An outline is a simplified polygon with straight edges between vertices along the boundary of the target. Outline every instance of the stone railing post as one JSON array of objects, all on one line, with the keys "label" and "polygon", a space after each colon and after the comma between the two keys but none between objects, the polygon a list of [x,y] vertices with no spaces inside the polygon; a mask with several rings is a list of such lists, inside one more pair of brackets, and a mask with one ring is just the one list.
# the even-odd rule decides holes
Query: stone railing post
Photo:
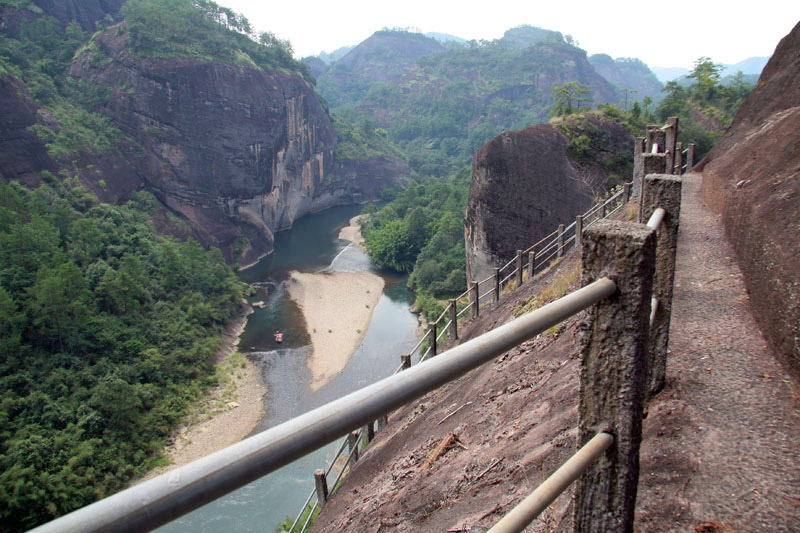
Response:
[{"label": "stone railing post", "polygon": [[374,422],[369,422],[363,427],[365,436],[365,444],[368,444],[374,440],[375,431],[374,430]]},{"label": "stone railing post", "polygon": [[646,221],[659,206],[665,210],[665,215],[658,230],[656,265],[653,286],[653,296],[658,302],[649,332],[649,350],[647,368],[647,392],[649,397],[661,390],[664,386],[673,294],[673,287],[681,201],[682,180],[678,177],[662,174],[652,174],[647,176],[644,216]]},{"label": "stone railing post", "polygon": [[[666,145],[664,150],[666,155],[666,169],[665,173],[669,174],[673,173],[675,157],[676,145],[678,130],[678,117],[668,117],[666,125],[665,136],[665,141]],[[644,176],[647,177],[647,172],[644,172]]]},{"label": "stone railing post", "polygon": [[687,151],[687,160],[686,164],[687,168],[687,173],[691,171],[694,165],[695,147],[695,143],[689,143]]},{"label": "stone railing post", "polygon": [[[666,174],[666,154],[644,154],[642,159],[643,161],[643,166],[642,170],[645,176],[652,174]],[[641,223],[644,222],[643,218],[643,214],[645,191],[647,185],[646,181],[642,181],[642,190],[639,199],[637,222]]]},{"label": "stone railing post", "polygon": [[379,432],[385,428],[388,424],[388,415],[383,415],[377,419],[376,422],[376,432]]},{"label": "stone railing post", "polygon": [[604,199],[601,208],[601,213],[600,217],[601,219],[605,219],[607,214],[607,199]]},{"label": "stone railing post", "polygon": [[494,269],[494,301],[495,303],[499,302],[500,296],[500,284],[501,280],[500,275],[500,270],[497,266]]},{"label": "stone railing post", "polygon": [[327,503],[329,494],[328,489],[325,470],[323,469],[317,469],[314,473],[315,482],[316,488],[316,492],[320,508],[321,508]]},{"label": "stone railing post", "polygon": [[[653,153],[652,150],[653,145],[657,146],[656,153],[664,153],[666,141],[665,131],[658,125],[648,125],[646,128],[646,134],[645,153]],[[642,184],[645,175],[644,168],[642,168],[641,180]]]},{"label": "stone railing post", "polygon": [[429,347],[431,351],[431,357],[436,356],[437,354],[437,322],[428,322],[429,333],[428,331],[429,339]]},{"label": "stone railing post", "polygon": [[683,153],[682,155],[683,147],[683,142],[677,142],[676,144],[674,166],[674,171],[672,174],[679,176],[683,174]]},{"label": "stone railing post", "polygon": [[403,370],[407,369],[411,367],[411,354],[401,354],[401,365]]},{"label": "stone railing post", "polygon": [[473,281],[471,286],[472,296],[472,318],[476,318],[479,316],[480,300],[479,286],[478,282]]},{"label": "stone railing post", "polygon": [[631,194],[631,184],[629,183],[624,183],[623,186],[622,203],[623,207],[626,206],[630,198]]},{"label": "stone railing post", "polygon": [[575,235],[575,243],[577,249],[580,250],[582,249],[582,243],[583,221],[583,216],[581,215],[576,216]]},{"label": "stone railing post", "polygon": [[565,225],[561,223],[558,227],[557,246],[557,257],[562,257],[564,253],[564,239]]},{"label": "stone railing post", "polygon": [[455,299],[451,299],[449,306],[449,318],[450,324],[449,333],[449,337],[450,341],[458,339],[457,326],[457,303]]},{"label": "stone railing post", "polygon": [[535,251],[528,252],[528,276],[529,280],[533,279],[535,272],[536,257],[537,255]]},{"label": "stone railing post", "polygon": [[521,287],[523,280],[523,250],[517,250],[516,255],[516,277],[517,287]]},{"label": "stone railing post", "polygon": [[605,276],[611,277],[617,286],[617,292],[589,309],[581,337],[580,401],[578,449],[589,441],[598,430],[609,431],[614,437],[614,445],[580,477],[575,492],[574,531],[597,531],[632,532],[637,491],[644,396],[649,315],[656,248],[656,231],[641,224],[618,221],[600,221],[584,231],[582,286]]},{"label": "stone railing post", "polygon": [[641,157],[645,150],[646,141],[645,137],[637,137],[635,141],[634,148],[633,185],[632,195],[637,196],[641,190],[641,182],[643,178],[641,171],[642,170],[641,166],[642,164]]},{"label": "stone railing post", "polygon": [[358,462],[359,457],[359,453],[360,451],[358,447],[359,435],[359,431],[352,431],[348,436],[348,447],[349,451],[352,455],[352,463]]}]

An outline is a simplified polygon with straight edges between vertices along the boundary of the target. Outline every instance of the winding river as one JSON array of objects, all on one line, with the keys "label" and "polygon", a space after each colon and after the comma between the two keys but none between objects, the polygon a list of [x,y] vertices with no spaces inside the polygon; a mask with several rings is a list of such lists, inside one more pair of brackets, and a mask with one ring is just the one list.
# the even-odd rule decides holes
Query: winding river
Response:
[{"label": "winding river", "polygon": [[[239,274],[240,278],[258,289],[251,301],[264,301],[266,305],[252,314],[240,339],[239,351],[261,364],[268,390],[265,400],[265,415],[254,432],[262,431],[391,374],[400,363],[399,354],[406,352],[416,343],[417,318],[407,310],[415,298],[406,287],[407,276],[399,276],[380,270],[359,248],[337,239],[339,229],[360,212],[361,206],[341,206],[304,217],[295,223],[292,229],[276,234],[275,252]],[[297,306],[286,296],[284,284],[291,270],[309,272],[370,270],[384,278],[385,287],[362,342],[345,369],[328,384],[313,392],[310,387],[310,375],[306,362],[311,350],[304,320]],[[313,471],[330,463],[338,445],[338,441],[302,458],[159,529],[163,532],[272,532],[287,516],[296,514],[314,485]],[[278,347],[273,338],[273,332],[278,329],[284,332],[284,342]]]}]

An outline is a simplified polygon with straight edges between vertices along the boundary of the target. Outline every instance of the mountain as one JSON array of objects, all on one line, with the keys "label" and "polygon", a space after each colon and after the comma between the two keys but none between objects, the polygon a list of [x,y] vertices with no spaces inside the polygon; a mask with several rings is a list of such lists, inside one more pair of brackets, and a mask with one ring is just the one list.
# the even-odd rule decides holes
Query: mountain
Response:
[{"label": "mountain", "polygon": [[662,84],[643,61],[633,58],[622,58],[612,59],[608,54],[595,54],[589,57],[589,61],[598,73],[621,90],[630,90],[631,94],[622,97],[627,99],[622,107],[629,107],[635,99],[641,101],[645,97],[649,97],[657,102],[661,97]]},{"label": "mountain", "polygon": [[319,91],[330,104],[332,111],[358,123],[365,120],[387,131],[389,138],[409,154],[409,164],[420,175],[444,175],[467,165],[476,148],[501,131],[547,121],[553,102],[552,86],[576,81],[591,87],[593,103],[598,104],[619,102],[619,92],[593,68],[583,50],[567,43],[560,33],[529,27],[513,29],[497,41],[445,46],[423,35],[406,31],[379,31],[352,50],[317,79]]},{"label": "mountain", "polygon": [[[721,73],[723,77],[730,76],[734,76],[740,71],[745,75],[755,75],[756,79],[761,73],[768,61],[770,57],[751,57],[734,64],[724,64]],[[678,79],[687,76],[691,70],[680,67],[650,67],[650,69],[662,83]]]},{"label": "mountain", "polygon": [[[387,153],[363,148],[357,161],[347,161],[336,152],[338,137],[330,117],[317,97],[308,68],[294,60],[284,44],[267,33],[252,41],[243,19],[231,16],[225,26],[219,22],[226,12],[212,3],[204,4],[207,13],[188,0],[131,0],[119,11],[119,2],[54,3],[42,0],[23,9],[4,8],[3,15],[8,22],[2,43],[6,67],[1,97],[13,111],[13,119],[0,124],[0,138],[9,140],[0,147],[0,171],[8,179],[36,185],[41,171],[77,173],[85,187],[106,203],[124,201],[137,189],[151,190],[171,213],[181,218],[204,245],[220,247],[230,263],[251,263],[272,250],[273,232],[287,228],[303,214],[335,204],[372,200],[406,170],[403,162]],[[72,44],[63,50],[36,49],[33,39],[42,42],[57,29]],[[48,76],[30,66],[34,61],[49,61]],[[94,34],[82,33],[70,16],[77,16]],[[38,55],[30,60],[19,57],[26,46]]]},{"label": "mountain", "polygon": [[466,39],[452,35],[443,33],[433,32],[427,32],[425,36],[439,41],[445,43],[450,42],[461,43],[465,43]]}]

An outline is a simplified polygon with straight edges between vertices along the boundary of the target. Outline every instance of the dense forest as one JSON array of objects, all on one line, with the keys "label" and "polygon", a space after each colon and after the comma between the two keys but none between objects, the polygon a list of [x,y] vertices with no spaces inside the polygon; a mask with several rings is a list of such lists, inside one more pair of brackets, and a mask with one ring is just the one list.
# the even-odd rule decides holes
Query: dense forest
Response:
[{"label": "dense forest", "polygon": [[25,529],[82,506],[124,487],[127,481],[151,468],[170,432],[192,401],[215,383],[212,362],[219,330],[232,315],[243,288],[217,250],[206,251],[190,238],[183,242],[156,233],[151,220],[159,208],[153,196],[141,192],[124,205],[99,204],[73,180],[52,178],[33,191],[16,185],[0,185],[0,395],[0,498],[3,502],[0,518],[5,530]]}]

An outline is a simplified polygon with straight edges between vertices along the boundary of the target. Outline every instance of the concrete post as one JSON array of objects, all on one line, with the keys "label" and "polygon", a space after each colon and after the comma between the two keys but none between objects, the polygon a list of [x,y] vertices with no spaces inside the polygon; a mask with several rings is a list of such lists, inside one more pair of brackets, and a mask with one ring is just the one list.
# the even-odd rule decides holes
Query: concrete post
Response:
[{"label": "concrete post", "polygon": [[472,294],[472,318],[477,318],[479,315],[480,302],[479,297],[480,299],[479,287],[478,282],[473,281],[471,286]]},{"label": "concrete post", "polygon": [[601,210],[601,214],[600,218],[605,220],[607,213],[607,201],[605,198],[602,203]]},{"label": "concrete post", "polygon": [[368,422],[364,427],[363,429],[365,430],[364,435],[365,433],[366,439],[365,444],[368,444],[374,440],[375,431],[374,430],[374,423],[372,422]]},{"label": "concrete post", "polygon": [[[666,126],[665,137],[666,146],[665,149],[665,153],[667,158],[666,165],[666,174],[672,174],[674,167],[676,145],[678,130],[678,117],[668,117]],[[645,177],[648,175],[645,171]]]},{"label": "concrete post", "polygon": [[656,265],[653,286],[653,297],[658,300],[653,321],[650,326],[649,339],[649,351],[647,363],[647,393],[649,398],[664,387],[671,315],[676,252],[678,238],[682,180],[675,176],[652,174],[647,176],[644,216],[644,220],[648,220],[657,207],[662,207],[665,211],[665,215],[658,230]]},{"label": "concrete post", "polygon": [[576,216],[575,234],[575,238],[576,248],[581,251],[582,248],[582,243],[583,221],[583,216],[581,215]]},{"label": "concrete post", "polygon": [[689,143],[688,147],[687,158],[687,162],[686,164],[687,168],[687,172],[691,171],[694,164],[695,147],[695,143]]},{"label": "concrete post", "polygon": [[495,303],[499,302],[500,296],[500,284],[501,280],[500,275],[499,268],[495,267],[494,270],[494,301]]},{"label": "concrete post", "polygon": [[633,189],[632,193],[634,196],[638,195],[641,190],[641,182],[643,178],[642,173],[642,163],[641,156],[645,151],[646,140],[645,137],[637,137],[634,144]]},{"label": "concrete post", "polygon": [[676,144],[675,155],[674,170],[673,174],[679,176],[683,174],[683,153],[682,155],[683,147],[683,142],[677,142]]},{"label": "concrete post", "polygon": [[535,273],[536,255],[538,254],[534,251],[528,253],[528,276],[529,280],[533,279]]},{"label": "concrete post", "polygon": [[316,492],[320,508],[321,508],[327,503],[328,499],[328,489],[325,470],[321,469],[317,469],[314,473],[315,482],[316,488]]},{"label": "concrete post", "polygon": [[388,415],[383,415],[377,419],[376,422],[376,432],[379,432],[383,430],[388,424]]},{"label": "concrete post", "polygon": [[[644,154],[642,159],[643,161],[643,166],[642,170],[645,177],[650,174],[666,174],[666,154]],[[642,223],[646,221],[643,218],[643,210],[646,185],[647,185],[646,181],[642,181],[642,191],[639,197],[639,204],[637,222]]]},{"label": "concrete post", "polygon": [[450,322],[449,337],[450,341],[458,339],[457,328],[457,303],[455,299],[451,299],[449,306],[449,320]]},{"label": "concrete post", "polygon": [[428,331],[429,337],[429,347],[431,351],[431,357],[436,356],[437,354],[437,326],[436,322],[428,323],[429,333]]},{"label": "concrete post", "polygon": [[401,360],[402,368],[403,370],[407,369],[411,367],[411,354],[401,354]]},{"label": "concrete post", "polygon": [[629,183],[623,183],[622,206],[626,206],[631,196],[631,184]]},{"label": "concrete post", "polygon": [[613,446],[580,477],[576,489],[574,524],[575,531],[597,531],[632,532],[639,470],[639,448],[641,441],[649,315],[656,248],[656,231],[643,225],[619,221],[600,221],[584,231],[582,285],[586,285],[604,276],[610,276],[617,285],[617,293],[588,309],[581,337],[580,403],[578,448],[591,439],[598,430],[609,431],[615,438]]},{"label": "concrete post", "polygon": [[557,249],[557,257],[562,257],[564,253],[564,235],[565,227],[563,223],[558,226]]},{"label": "concrete post", "polygon": [[517,287],[521,287],[523,280],[523,250],[517,250],[516,255],[516,277]]},{"label": "concrete post", "polygon": [[[645,153],[652,153],[653,144],[658,146],[657,153],[663,153],[666,141],[665,131],[661,129],[661,126],[657,125],[648,125],[646,128],[646,134]],[[646,174],[643,167],[642,170],[642,181]]]},{"label": "concrete post", "polygon": [[359,437],[359,431],[352,431],[348,436],[348,446],[349,450],[352,455],[352,463],[358,462],[359,457],[359,450],[358,445]]}]

